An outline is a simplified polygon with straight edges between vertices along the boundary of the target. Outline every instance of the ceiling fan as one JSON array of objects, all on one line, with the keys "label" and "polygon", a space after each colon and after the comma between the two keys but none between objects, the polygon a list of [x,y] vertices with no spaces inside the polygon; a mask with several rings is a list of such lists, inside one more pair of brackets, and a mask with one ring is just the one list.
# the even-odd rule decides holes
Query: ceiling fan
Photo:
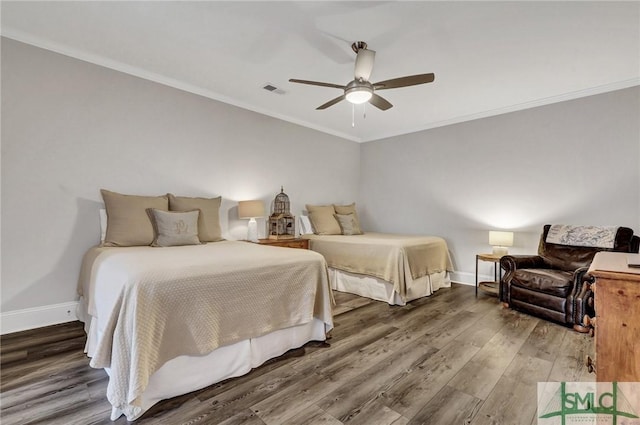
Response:
[{"label": "ceiling fan", "polygon": [[414,75],[396,78],[374,83],[368,81],[372,71],[375,57],[375,51],[367,49],[367,43],[359,41],[352,44],[352,48],[356,54],[354,79],[346,85],[296,79],[290,79],[289,82],[304,84],[342,89],[345,92],[340,96],[325,103],[316,108],[318,110],[323,110],[345,99],[351,103],[358,104],[368,102],[374,106],[384,111],[394,106],[385,99],[375,93],[376,91],[411,86],[433,82],[435,77],[433,73]]}]

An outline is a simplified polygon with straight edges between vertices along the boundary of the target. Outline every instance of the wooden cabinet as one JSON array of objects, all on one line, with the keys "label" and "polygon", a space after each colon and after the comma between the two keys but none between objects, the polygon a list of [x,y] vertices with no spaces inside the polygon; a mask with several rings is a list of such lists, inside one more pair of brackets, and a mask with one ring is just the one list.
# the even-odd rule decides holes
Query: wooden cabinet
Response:
[{"label": "wooden cabinet", "polygon": [[259,244],[266,245],[283,247],[303,249],[308,249],[309,245],[309,239],[301,239],[297,238],[295,239],[259,239],[258,242]]},{"label": "wooden cabinet", "polygon": [[596,255],[590,269],[590,273],[597,279],[594,286],[596,319],[595,338],[595,347],[596,351],[595,364],[596,380],[602,382],[640,382],[640,269],[628,267],[628,261],[640,261],[640,256],[636,254],[601,252]]}]

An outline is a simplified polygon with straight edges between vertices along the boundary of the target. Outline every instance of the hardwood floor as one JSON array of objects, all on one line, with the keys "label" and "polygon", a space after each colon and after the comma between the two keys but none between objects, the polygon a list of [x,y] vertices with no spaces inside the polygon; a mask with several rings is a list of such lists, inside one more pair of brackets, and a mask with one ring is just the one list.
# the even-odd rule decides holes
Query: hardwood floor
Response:
[{"label": "hardwood floor", "polygon": [[[270,361],[245,376],[228,380],[189,394],[160,402],[134,424],[245,424],[249,425],[328,424],[404,425],[409,424],[512,424],[523,425],[536,424],[536,390],[538,381],[594,381],[583,365],[585,355],[593,353],[593,340],[588,336],[537,318],[502,308],[495,298],[484,295],[474,296],[474,287],[454,284],[451,289],[444,289],[429,297],[398,307],[348,294],[336,292],[335,325],[329,344],[312,343]],[[124,416],[113,422],[109,421],[110,407],[106,399],[107,375],[103,370],[92,369],[83,351],[85,336],[79,321],[66,324],[6,335],[1,338],[0,420],[2,424],[127,424]]]}]

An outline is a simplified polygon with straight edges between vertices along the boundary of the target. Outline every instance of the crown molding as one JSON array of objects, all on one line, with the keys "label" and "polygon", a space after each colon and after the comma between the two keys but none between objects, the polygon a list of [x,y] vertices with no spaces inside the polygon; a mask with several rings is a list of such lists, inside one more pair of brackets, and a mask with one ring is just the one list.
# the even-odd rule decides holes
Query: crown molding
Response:
[{"label": "crown molding", "polygon": [[561,94],[503,107],[430,123],[401,132],[392,132],[380,135],[370,139],[361,138],[302,120],[251,105],[210,90],[156,73],[71,47],[9,28],[2,28],[1,36],[17,41],[100,66],[201,96],[240,108],[288,122],[354,142],[365,143],[404,135],[450,125],[519,111],[623,89],[640,85],[640,78],[635,78]]}]

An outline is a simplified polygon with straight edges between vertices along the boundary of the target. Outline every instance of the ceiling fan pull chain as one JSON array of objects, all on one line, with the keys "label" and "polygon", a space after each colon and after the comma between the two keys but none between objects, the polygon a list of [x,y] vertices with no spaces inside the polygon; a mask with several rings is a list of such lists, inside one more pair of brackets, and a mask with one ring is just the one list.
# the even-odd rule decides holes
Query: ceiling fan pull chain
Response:
[{"label": "ceiling fan pull chain", "polygon": [[363,119],[366,119],[366,103],[367,102],[363,103]]},{"label": "ceiling fan pull chain", "polygon": [[352,128],[355,127],[355,104],[352,104]]}]

